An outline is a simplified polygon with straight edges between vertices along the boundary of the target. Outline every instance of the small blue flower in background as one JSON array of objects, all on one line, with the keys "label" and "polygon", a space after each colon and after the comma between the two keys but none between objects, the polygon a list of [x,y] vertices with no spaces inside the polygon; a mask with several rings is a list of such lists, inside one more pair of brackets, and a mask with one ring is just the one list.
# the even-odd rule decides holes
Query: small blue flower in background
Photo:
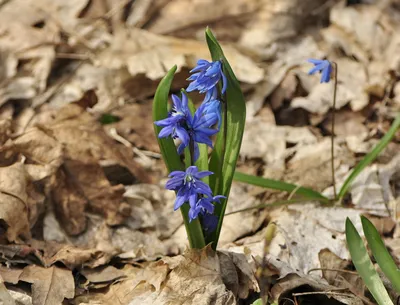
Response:
[{"label": "small blue flower in background", "polygon": [[166,184],[165,189],[173,190],[177,192],[176,198],[174,206],[174,211],[181,207],[184,203],[188,201],[190,206],[194,208],[198,201],[198,194],[204,195],[208,197],[212,197],[212,192],[209,186],[200,179],[213,174],[212,172],[208,171],[200,171],[199,173],[197,166],[189,166],[184,173],[184,171],[174,171],[169,174],[170,180]]},{"label": "small blue flower in background", "polygon": [[330,80],[330,78],[332,70],[332,64],[327,60],[309,59],[308,62],[312,63],[315,65],[308,73],[309,75],[313,74],[317,72],[320,72],[321,74],[321,78],[320,82],[323,83],[328,83]]},{"label": "small blue flower in background", "polygon": [[206,60],[202,59],[197,62],[197,66],[189,72],[191,73],[196,72],[190,76],[188,80],[192,81],[187,88],[187,92],[191,92],[197,89],[201,93],[206,93],[205,102],[206,102],[213,98],[216,98],[217,94],[217,90],[216,86],[218,82],[222,79],[222,94],[226,93],[227,84],[227,80],[225,75],[222,70],[222,65],[220,61],[209,62]]}]

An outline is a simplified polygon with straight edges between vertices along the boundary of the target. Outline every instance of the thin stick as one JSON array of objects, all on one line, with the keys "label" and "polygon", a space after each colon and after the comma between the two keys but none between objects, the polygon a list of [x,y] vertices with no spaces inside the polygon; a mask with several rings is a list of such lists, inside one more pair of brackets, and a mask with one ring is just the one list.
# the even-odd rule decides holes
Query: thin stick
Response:
[{"label": "thin stick", "polygon": [[328,271],[341,272],[355,275],[359,274],[357,272],[346,270],[341,269],[327,268],[313,268],[308,271],[308,275],[310,272],[317,271]]},{"label": "thin stick", "polygon": [[337,89],[338,79],[337,77],[338,73],[338,67],[336,63],[332,61],[332,63],[334,67],[334,81],[333,102],[332,117],[331,124],[332,122],[331,129],[331,164],[332,178],[334,194],[334,199],[337,200],[337,196],[336,183],[335,177],[334,158],[334,147],[335,127],[335,122],[336,102]]}]

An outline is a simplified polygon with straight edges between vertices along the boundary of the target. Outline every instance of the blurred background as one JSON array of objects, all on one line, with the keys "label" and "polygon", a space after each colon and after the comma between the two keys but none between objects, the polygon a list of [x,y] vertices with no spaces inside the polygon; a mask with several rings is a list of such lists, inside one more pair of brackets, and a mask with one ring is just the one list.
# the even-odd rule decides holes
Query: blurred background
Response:
[{"label": "blurred background", "polygon": [[[179,67],[173,85],[173,92],[186,87],[188,74],[199,58],[210,59],[203,31],[209,26],[222,45],[226,56],[240,82],[247,101],[246,127],[238,170],[267,178],[278,179],[332,194],[330,159],[331,114],[333,82],[320,85],[320,75],[307,75],[313,65],[307,62],[308,58],[327,59],[338,64],[338,85],[335,154],[336,181],[340,184],[354,165],[381,139],[400,110],[400,4],[398,0],[169,0],[0,0],[0,189],[5,191],[0,206],[0,253],[10,262],[10,247],[16,247],[27,255],[19,259],[28,264],[39,261],[46,266],[61,262],[69,268],[102,266],[117,257],[120,261],[131,262],[180,253],[185,247],[185,233],[179,214],[172,211],[174,195],[162,188],[167,172],[160,158],[151,117],[153,95],[160,80],[175,63]],[[220,243],[224,248],[240,252],[253,251],[253,256],[262,255],[264,229],[268,222],[275,221],[286,229],[271,246],[271,253],[303,272],[321,266],[320,249],[327,249],[342,259],[348,258],[343,232],[345,216],[357,218],[363,212],[383,217],[382,228],[396,255],[400,255],[396,224],[387,214],[387,204],[397,205],[400,192],[400,137],[398,133],[377,160],[381,167],[369,167],[356,182],[347,201],[354,209],[323,210],[309,205],[293,210],[251,211],[226,217]],[[287,198],[287,194],[235,183],[227,212]],[[303,239],[308,233],[319,238]],[[191,95],[198,103],[200,97]],[[290,254],[286,245],[292,245]]]}]

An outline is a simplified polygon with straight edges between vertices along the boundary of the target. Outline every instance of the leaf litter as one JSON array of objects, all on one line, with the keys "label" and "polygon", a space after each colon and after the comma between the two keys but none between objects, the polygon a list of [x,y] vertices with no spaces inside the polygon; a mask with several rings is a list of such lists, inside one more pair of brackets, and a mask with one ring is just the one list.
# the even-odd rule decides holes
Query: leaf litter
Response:
[{"label": "leaf litter", "polygon": [[[188,250],[181,218],[173,210],[174,194],[163,189],[166,172],[159,159],[159,152],[152,130],[150,101],[159,80],[174,63],[178,65],[175,91],[186,84],[185,76],[199,58],[208,58],[207,48],[199,34],[209,24],[222,41],[226,55],[240,81],[247,100],[247,123],[241,154],[239,170],[312,188],[332,195],[330,165],[331,85],[318,85],[318,77],[308,76],[306,59],[328,57],[339,64],[339,77],[335,147],[336,180],[339,187],[359,159],[373,147],[386,131],[399,108],[399,9],[394,1],[358,1],[363,3],[347,6],[345,1],[247,1],[212,3],[182,1],[118,1],[114,3],[79,0],[69,2],[12,0],[1,3],[0,9],[0,196],[0,300],[5,304],[113,304],[117,298],[120,304],[236,304],[241,300],[249,304],[261,289],[256,274],[264,255],[265,226],[275,222],[277,231],[269,246],[267,270],[270,278],[270,295],[284,305],[288,298],[297,301],[302,297],[317,303],[356,304],[366,300],[363,287],[357,275],[345,271],[351,268],[344,235],[344,220],[348,215],[360,230],[359,215],[370,215],[386,235],[385,240],[396,257],[400,258],[396,207],[399,202],[399,138],[395,137],[383,154],[354,181],[348,199],[352,205],[324,207],[312,202],[286,207],[249,210],[226,217],[221,238],[221,249],[216,253],[207,248],[200,251]],[[235,183],[227,213],[296,196]],[[112,115],[117,121],[102,126],[102,115]],[[295,296],[300,292],[315,294]],[[217,6],[210,13],[209,5]]]}]

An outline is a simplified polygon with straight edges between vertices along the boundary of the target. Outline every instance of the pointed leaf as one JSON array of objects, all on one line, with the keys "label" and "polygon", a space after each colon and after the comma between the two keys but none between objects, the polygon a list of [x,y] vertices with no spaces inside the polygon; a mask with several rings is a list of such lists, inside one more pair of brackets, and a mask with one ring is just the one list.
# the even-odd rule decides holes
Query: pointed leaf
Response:
[{"label": "pointed leaf", "polygon": [[350,254],[357,271],[361,277],[374,298],[378,303],[380,305],[394,305],[390,298],[385,288],[368,255],[368,253],[360,236],[356,229],[348,217],[346,220],[346,238]]},{"label": "pointed leaf", "polygon": [[364,232],[370,248],[375,259],[383,272],[392,284],[394,289],[400,294],[400,271],[396,265],[392,257],[389,253],[384,244],[381,238],[379,233],[373,224],[365,217],[361,215],[362,224]]}]

